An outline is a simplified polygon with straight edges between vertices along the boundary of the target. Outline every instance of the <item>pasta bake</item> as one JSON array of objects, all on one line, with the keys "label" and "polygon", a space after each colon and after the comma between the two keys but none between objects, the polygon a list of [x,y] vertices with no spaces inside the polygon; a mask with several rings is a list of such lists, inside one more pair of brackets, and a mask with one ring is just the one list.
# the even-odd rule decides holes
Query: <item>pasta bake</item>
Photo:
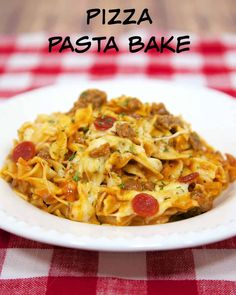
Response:
[{"label": "pasta bake", "polygon": [[143,103],[137,98],[124,95],[108,100],[105,92],[95,89],[90,89],[83,92],[70,110],[64,113],[58,112],[48,115],[42,114],[38,116],[34,122],[25,122],[18,131],[18,135],[1,171],[1,177],[25,200],[46,212],[75,221],[87,223],[126,226],[160,224],[183,219],[198,215],[211,209],[215,198],[232,182],[236,179],[236,159],[230,154],[222,154],[213,148],[193,130],[189,124],[180,116],[173,115],[168,111],[163,103]]}]

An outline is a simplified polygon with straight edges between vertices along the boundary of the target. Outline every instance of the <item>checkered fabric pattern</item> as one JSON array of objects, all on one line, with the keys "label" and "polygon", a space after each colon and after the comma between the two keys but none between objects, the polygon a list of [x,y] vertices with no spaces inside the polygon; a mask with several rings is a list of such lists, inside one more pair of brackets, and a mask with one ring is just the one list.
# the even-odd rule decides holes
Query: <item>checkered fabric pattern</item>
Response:
[{"label": "checkered fabric pattern", "polygon": [[[146,77],[154,79],[166,79],[191,84],[202,85],[218,89],[236,97],[236,35],[226,35],[216,39],[203,39],[197,36],[191,35],[191,50],[178,54],[167,51],[162,54],[151,51],[147,53],[142,52],[133,54],[128,53],[128,36],[122,36],[118,43],[120,51],[118,53],[114,51],[109,51],[105,54],[101,53],[97,53],[91,50],[88,53],[78,54],[69,50],[65,51],[61,54],[55,51],[51,53],[48,52],[48,36],[42,33],[38,34],[32,34],[20,35],[16,37],[10,36],[0,36],[0,98],[8,98],[16,94],[35,88],[56,83],[78,82],[78,80],[87,79],[118,78],[125,76],[134,77]],[[166,35],[180,36],[179,32]],[[76,40],[76,35],[71,37]]]},{"label": "checkered fabric pattern", "polygon": [[[151,294],[170,295],[168,294],[195,295],[209,294],[220,295],[224,294],[231,295],[236,294],[236,237],[222,242],[190,249],[135,253],[112,253],[83,251],[50,246],[21,238],[0,230],[0,294],[7,295],[16,295],[38,294],[42,295],[85,294],[114,295]],[[63,53],[48,53],[47,34],[39,34],[12,36],[0,36],[0,102],[16,94],[35,88],[55,83],[63,83],[88,79],[117,78],[123,76],[142,77],[165,79],[198,85],[204,85],[221,90],[236,97],[236,36],[223,36],[213,39],[205,39],[195,36],[191,36],[191,51],[179,54],[168,53],[162,54],[156,52],[131,54],[120,45],[120,53],[101,54],[94,52],[79,54],[69,52]]]}]

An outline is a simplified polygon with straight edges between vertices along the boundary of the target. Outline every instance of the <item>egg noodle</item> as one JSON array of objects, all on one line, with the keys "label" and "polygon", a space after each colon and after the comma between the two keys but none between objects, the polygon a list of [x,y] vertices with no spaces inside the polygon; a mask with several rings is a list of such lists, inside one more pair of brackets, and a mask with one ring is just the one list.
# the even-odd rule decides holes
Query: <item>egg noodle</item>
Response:
[{"label": "egg noodle", "polygon": [[87,223],[117,225],[144,225],[165,223],[198,215],[211,209],[213,201],[230,183],[236,179],[236,159],[231,155],[224,156],[206,143],[181,117],[170,114],[162,103],[142,103],[136,98],[123,96],[107,101],[107,96],[105,92],[94,89],[90,89],[83,92],[71,110],[66,113],[54,113],[50,115],[39,115],[35,121],[25,123],[18,131],[18,136],[1,172],[2,176],[22,198],[41,209],[49,213],[72,220]]}]

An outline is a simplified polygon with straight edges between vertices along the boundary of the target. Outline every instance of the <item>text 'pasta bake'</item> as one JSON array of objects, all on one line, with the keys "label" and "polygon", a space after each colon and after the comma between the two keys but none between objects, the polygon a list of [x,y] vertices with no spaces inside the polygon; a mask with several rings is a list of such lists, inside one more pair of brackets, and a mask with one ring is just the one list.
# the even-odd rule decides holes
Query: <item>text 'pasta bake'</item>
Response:
[{"label": "text 'pasta bake'", "polygon": [[163,103],[142,103],[139,99],[127,96],[123,96],[107,101],[107,96],[105,92],[94,89],[90,89],[83,92],[71,110],[66,113],[54,113],[50,115],[39,115],[35,121],[25,123],[18,131],[18,136],[1,172],[2,176],[22,198],[46,212],[75,221],[97,224],[122,225],[144,225],[165,223],[197,215],[210,210],[214,199],[236,178],[236,160],[233,156],[228,154],[224,156],[206,143],[181,117],[170,114]]}]

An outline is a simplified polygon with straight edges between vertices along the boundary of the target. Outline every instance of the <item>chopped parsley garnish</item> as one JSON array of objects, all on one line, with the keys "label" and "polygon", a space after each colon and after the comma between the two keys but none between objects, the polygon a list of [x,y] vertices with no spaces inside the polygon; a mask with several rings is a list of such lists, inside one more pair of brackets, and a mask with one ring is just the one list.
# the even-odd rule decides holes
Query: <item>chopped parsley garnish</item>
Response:
[{"label": "chopped parsley garnish", "polygon": [[181,186],[177,186],[179,187],[175,187],[180,190],[184,193],[185,192],[183,188]]},{"label": "chopped parsley garnish", "polygon": [[106,119],[108,123],[113,123],[113,118],[109,117],[106,118],[108,119]]},{"label": "chopped parsley garnish", "polygon": [[78,174],[78,170],[73,177],[73,179],[76,183],[77,182],[81,179],[80,178]]},{"label": "chopped parsley garnish", "polygon": [[87,92],[89,91],[85,91],[81,93],[80,97],[85,98],[87,97],[89,93]]},{"label": "chopped parsley garnish", "polygon": [[169,150],[167,146],[165,146],[163,152],[168,152]]},{"label": "chopped parsley garnish", "polygon": [[85,134],[89,129],[89,127],[82,127],[81,129]]},{"label": "chopped parsley garnish", "polygon": [[69,157],[68,161],[72,161],[75,157],[77,152],[75,152]]},{"label": "chopped parsley garnish", "polygon": [[72,123],[75,123],[75,119],[73,117],[71,120]]},{"label": "chopped parsley garnish", "polygon": [[124,189],[125,185],[126,184],[122,183],[118,185],[120,186],[119,187],[122,189]]},{"label": "chopped parsley garnish", "polygon": [[47,121],[51,124],[56,123],[54,122],[56,121],[52,120]]},{"label": "chopped parsley garnish", "polygon": [[162,189],[167,185],[162,181],[160,185],[159,184],[160,190],[164,190]]}]

